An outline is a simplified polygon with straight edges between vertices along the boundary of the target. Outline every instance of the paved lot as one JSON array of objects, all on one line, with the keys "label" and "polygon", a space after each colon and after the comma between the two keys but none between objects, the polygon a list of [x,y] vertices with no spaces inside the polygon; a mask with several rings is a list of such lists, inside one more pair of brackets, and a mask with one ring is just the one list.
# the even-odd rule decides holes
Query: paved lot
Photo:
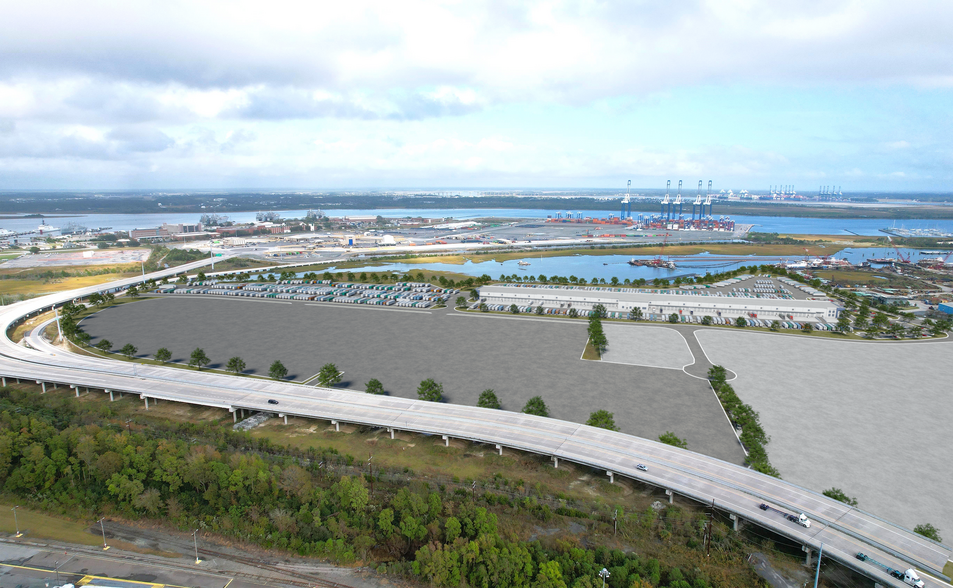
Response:
[{"label": "paved lot", "polygon": [[132,263],[139,263],[147,260],[150,253],[148,249],[110,249],[108,250],[93,250],[77,251],[45,252],[34,255],[23,255],[17,258],[7,261],[0,266],[5,269],[43,267],[101,265]]},{"label": "paved lot", "polygon": [[909,528],[927,521],[938,527],[948,544],[953,534],[953,510],[950,467],[953,462],[953,403],[950,398],[950,383],[953,379],[953,342],[891,343],[844,342],[802,337],[702,329],[695,333],[711,360],[733,370],[739,377],[731,383],[740,397],[759,411],[765,429],[772,439],[768,447],[769,456],[785,480],[819,491],[835,486],[858,498],[860,508]]},{"label": "paved lot", "polygon": [[685,366],[694,363],[694,358],[685,340],[679,332],[673,329],[640,325],[623,325],[606,322],[603,328],[610,345],[603,357],[603,361],[639,366],[676,369],[680,370]]},{"label": "paved lot", "polygon": [[541,394],[555,418],[584,423],[591,411],[602,408],[612,411],[621,431],[652,439],[669,430],[686,439],[691,449],[739,464],[744,458],[731,429],[707,383],[678,371],[580,360],[586,336],[586,322],[462,313],[451,310],[417,311],[363,307],[336,304],[284,303],[237,299],[175,296],[158,298],[107,309],[84,320],[84,327],[94,338],[105,337],[117,348],[132,342],[142,355],[151,355],[160,347],[168,347],[178,361],[185,361],[193,348],[202,347],[216,366],[223,366],[230,356],[243,357],[252,373],[265,374],[271,362],[280,358],[293,378],[302,382],[317,373],[323,363],[334,362],[345,374],[342,386],[362,390],[369,379],[377,377],[391,395],[414,398],[419,382],[429,376],[444,384],[447,401],[474,406],[482,389],[494,388],[506,409],[519,410],[530,397]]}]

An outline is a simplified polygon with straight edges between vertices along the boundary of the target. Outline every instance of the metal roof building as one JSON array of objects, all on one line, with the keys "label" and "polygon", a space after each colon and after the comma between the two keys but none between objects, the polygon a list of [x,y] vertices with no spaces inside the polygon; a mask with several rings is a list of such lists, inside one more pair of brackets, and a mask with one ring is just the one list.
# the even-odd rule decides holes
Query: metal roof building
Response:
[{"label": "metal roof building", "polygon": [[702,317],[707,315],[712,317],[735,318],[787,319],[795,321],[836,322],[843,308],[830,299],[780,299],[741,295],[725,296],[695,290],[679,291],[651,291],[640,289],[587,286],[575,287],[513,284],[483,286],[479,289],[481,300],[489,304],[496,304],[566,309],[574,308],[578,311],[590,311],[598,304],[603,305],[607,311],[627,313],[634,308],[642,309],[643,315],[666,315],[675,314]]}]

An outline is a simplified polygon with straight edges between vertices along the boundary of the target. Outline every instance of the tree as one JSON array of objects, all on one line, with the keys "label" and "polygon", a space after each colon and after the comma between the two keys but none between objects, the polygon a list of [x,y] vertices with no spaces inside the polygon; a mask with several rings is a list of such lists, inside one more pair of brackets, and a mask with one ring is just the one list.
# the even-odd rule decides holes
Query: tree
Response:
[{"label": "tree", "polygon": [[845,333],[850,331],[851,322],[849,314],[843,313],[839,318],[836,325],[836,329],[838,332]]},{"label": "tree", "polygon": [[378,395],[384,394],[384,389],[381,382],[375,378],[373,378],[367,382],[366,387],[366,393]]},{"label": "tree", "polygon": [[246,368],[246,364],[242,358],[236,356],[229,359],[226,364],[226,369],[236,374],[241,374]]},{"label": "tree", "polygon": [[858,505],[858,501],[854,498],[847,496],[841,489],[834,487],[830,488],[830,489],[823,491],[823,495],[833,499],[855,507]]},{"label": "tree", "polygon": [[935,528],[931,523],[915,525],[914,532],[942,544],[942,539],[939,533],[939,529]]},{"label": "tree", "polygon": [[41,251],[39,247],[35,246],[33,246],[29,248],[30,253],[36,255],[34,254],[38,254]]},{"label": "tree", "polygon": [[510,308],[509,306],[509,311],[513,314],[519,314],[519,309],[516,304],[511,304]]},{"label": "tree", "polygon": [[274,379],[281,380],[287,377],[288,373],[287,368],[283,365],[281,361],[277,360],[270,365],[269,371],[269,376]]},{"label": "tree", "polygon": [[544,307],[541,305],[537,307],[535,313],[538,315],[543,315],[544,313]]},{"label": "tree", "polygon": [[162,347],[157,350],[154,356],[156,360],[165,363],[171,360],[171,352],[166,348]]},{"label": "tree", "polygon": [[605,410],[601,409],[591,413],[586,423],[587,425],[601,428],[613,431],[617,431],[619,430],[614,421],[614,414]]},{"label": "tree", "polygon": [[422,400],[434,402],[441,402],[443,399],[443,388],[442,384],[438,383],[431,378],[429,378],[422,381],[418,387],[417,391],[419,400]]},{"label": "tree", "polygon": [[483,408],[496,409],[500,409],[501,405],[493,389],[487,389],[480,393],[477,406]]},{"label": "tree", "polygon": [[206,275],[203,270],[202,272],[201,269],[196,276],[198,281],[205,281],[206,279]]},{"label": "tree", "polygon": [[886,327],[889,322],[887,315],[882,312],[876,312],[871,320],[872,324],[877,327],[882,328]]},{"label": "tree", "polygon": [[107,339],[103,339],[94,346],[104,352],[109,352],[112,347],[112,343]]},{"label": "tree", "polygon": [[210,360],[205,353],[203,349],[197,348],[192,351],[188,365],[191,367],[196,367],[200,369],[209,363],[210,363]]},{"label": "tree", "polygon": [[318,374],[318,378],[317,379],[320,386],[325,387],[331,387],[341,382],[343,373],[339,371],[335,364],[332,363],[328,363],[323,365]]},{"label": "tree", "polygon": [[527,401],[521,412],[528,414],[545,417],[549,416],[548,408],[547,407],[541,396],[534,396]]},{"label": "tree", "polygon": [[743,317],[738,317],[735,321],[735,326],[738,327],[742,328],[747,326],[747,322],[745,318]]},{"label": "tree", "polygon": [[460,308],[465,307],[467,303],[465,297],[459,295],[456,299],[456,307]]},{"label": "tree", "polygon": [[894,322],[887,328],[887,332],[891,335],[898,339],[904,338],[905,330],[902,324],[898,322]]},{"label": "tree", "polygon": [[640,309],[642,308],[634,307],[628,312],[628,319],[634,321],[640,321],[643,317],[643,311]]},{"label": "tree", "polygon": [[481,302],[479,305],[479,310],[482,312],[488,312],[489,310],[487,304]]},{"label": "tree", "polygon": [[682,439],[678,437],[672,432],[667,431],[658,437],[659,441],[665,444],[684,449],[688,448],[687,447],[687,443]]},{"label": "tree", "polygon": [[712,317],[708,315],[706,315],[702,317],[701,322],[702,325],[708,326],[712,325],[713,321]]},{"label": "tree", "polygon": [[140,295],[140,291],[139,291],[138,287],[134,286],[129,288],[126,293],[129,297],[136,298]]},{"label": "tree", "polygon": [[571,318],[575,318],[578,317],[578,311],[574,308],[570,308],[568,312],[568,316]]},{"label": "tree", "polygon": [[801,329],[803,333],[809,334],[813,332],[813,324],[809,322],[804,322]]},{"label": "tree", "polygon": [[594,316],[600,319],[607,318],[608,314],[607,310],[604,305],[600,304],[596,304],[593,309],[593,316]]},{"label": "tree", "polygon": [[669,323],[678,323],[679,321],[679,317],[677,313],[673,313],[669,315],[668,320]]},{"label": "tree", "polygon": [[130,343],[128,343],[120,349],[120,353],[130,359],[136,354],[138,350],[135,346]]}]

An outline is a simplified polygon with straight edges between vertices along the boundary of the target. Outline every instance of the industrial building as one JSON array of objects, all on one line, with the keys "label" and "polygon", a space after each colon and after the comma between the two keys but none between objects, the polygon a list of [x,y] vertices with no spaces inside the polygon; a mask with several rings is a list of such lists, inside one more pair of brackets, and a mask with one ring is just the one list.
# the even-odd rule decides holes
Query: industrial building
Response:
[{"label": "industrial building", "polygon": [[734,319],[738,317],[768,320],[788,320],[802,322],[836,322],[843,308],[830,299],[791,299],[738,295],[711,294],[703,290],[681,290],[665,291],[589,286],[559,286],[507,284],[483,286],[479,290],[481,302],[489,304],[527,306],[560,309],[564,311],[574,307],[578,312],[589,311],[601,303],[609,313],[626,313],[638,307],[646,318],[678,314],[686,322],[694,322],[705,316]]}]

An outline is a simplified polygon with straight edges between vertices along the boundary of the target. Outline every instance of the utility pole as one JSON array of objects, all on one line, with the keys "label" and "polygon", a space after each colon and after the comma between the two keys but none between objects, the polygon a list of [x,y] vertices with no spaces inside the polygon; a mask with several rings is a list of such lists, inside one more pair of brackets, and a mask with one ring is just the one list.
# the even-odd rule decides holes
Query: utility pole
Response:
[{"label": "utility pole", "polygon": [[197,565],[201,563],[201,561],[199,558],[197,548],[197,539],[196,535],[199,530],[200,529],[195,529],[192,534],[193,538],[194,547],[195,553],[195,564]]},{"label": "utility pole", "polygon": [[713,512],[715,501],[713,498],[711,507],[712,511],[708,515],[708,520],[706,524],[705,533],[705,538],[704,540],[706,552],[706,557],[710,557],[710,550],[712,530]]},{"label": "utility pole", "polygon": [[603,588],[605,588],[605,582],[608,577],[610,577],[610,573],[606,568],[602,568],[598,575],[602,578],[603,582]]},{"label": "utility pole", "polygon": [[59,339],[61,342],[63,338],[62,329],[61,331],[60,317],[58,311],[58,307],[54,307],[54,309],[56,321],[58,332]]},{"label": "utility pole", "polygon": [[19,508],[18,504],[11,509],[12,510],[14,514],[16,533],[14,537],[18,538],[22,536],[22,533],[19,531],[17,515],[17,509]]},{"label": "utility pole", "polygon": [[821,564],[821,560],[823,553],[823,546],[824,548],[823,541],[820,546],[820,549],[818,557],[817,567],[815,579],[814,588],[817,588],[818,584],[819,574]]},{"label": "utility pole", "polygon": [[618,509],[617,507],[613,514],[614,532],[614,536],[616,536],[617,532],[617,523]]},{"label": "utility pole", "polygon": [[106,540],[103,521],[105,520],[105,516],[98,520],[99,524],[100,522],[103,539],[103,550],[105,551],[111,548],[107,545]]}]

